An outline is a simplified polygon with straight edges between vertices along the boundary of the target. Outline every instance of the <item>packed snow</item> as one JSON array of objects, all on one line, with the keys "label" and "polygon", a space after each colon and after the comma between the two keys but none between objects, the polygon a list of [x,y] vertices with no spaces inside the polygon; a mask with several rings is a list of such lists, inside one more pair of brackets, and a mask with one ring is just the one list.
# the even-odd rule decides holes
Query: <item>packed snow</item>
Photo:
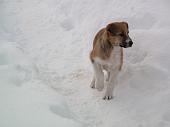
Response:
[{"label": "packed snow", "polygon": [[[170,1],[166,0],[108,0],[19,0],[1,0],[0,3],[0,95],[0,127],[60,127],[129,127],[170,127],[170,31],[170,19],[169,15],[170,9]],[[133,48],[124,49],[124,62],[123,69],[118,79],[118,84],[114,91],[114,99],[107,101],[102,99],[103,95],[103,91],[99,92],[90,88],[93,72],[89,58],[89,53],[92,48],[92,42],[94,37],[98,30],[104,27],[109,23],[115,21],[126,21],[129,23],[130,33],[134,43]]]}]

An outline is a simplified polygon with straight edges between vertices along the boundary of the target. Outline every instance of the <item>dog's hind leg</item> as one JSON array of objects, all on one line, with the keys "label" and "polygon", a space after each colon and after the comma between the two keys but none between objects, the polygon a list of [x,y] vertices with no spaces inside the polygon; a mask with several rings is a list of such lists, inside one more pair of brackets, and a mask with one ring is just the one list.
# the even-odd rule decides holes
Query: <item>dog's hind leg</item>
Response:
[{"label": "dog's hind leg", "polygon": [[104,73],[102,69],[101,65],[94,62],[93,65],[94,72],[95,76],[95,81],[94,79],[95,83],[95,88],[99,91],[103,90],[104,86]]},{"label": "dog's hind leg", "polygon": [[95,87],[95,76],[93,76],[93,78],[91,82],[90,87],[94,89]]}]

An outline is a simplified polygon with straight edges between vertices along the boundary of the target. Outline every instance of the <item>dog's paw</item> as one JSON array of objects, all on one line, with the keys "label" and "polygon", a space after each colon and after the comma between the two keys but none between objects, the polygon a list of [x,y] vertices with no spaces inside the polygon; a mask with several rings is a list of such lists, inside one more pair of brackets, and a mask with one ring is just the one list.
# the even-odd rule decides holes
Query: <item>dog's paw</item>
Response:
[{"label": "dog's paw", "polygon": [[105,100],[109,100],[113,99],[113,96],[104,96],[103,99]]},{"label": "dog's paw", "polygon": [[104,97],[102,98],[105,100],[109,100],[113,99],[113,95],[110,93],[105,93]]},{"label": "dog's paw", "polygon": [[92,89],[95,89],[95,83],[91,83],[90,86]]},{"label": "dog's paw", "polygon": [[104,96],[103,99],[105,100],[109,100],[113,99],[113,96]]},{"label": "dog's paw", "polygon": [[91,88],[95,89],[95,80],[93,79],[90,85]]}]

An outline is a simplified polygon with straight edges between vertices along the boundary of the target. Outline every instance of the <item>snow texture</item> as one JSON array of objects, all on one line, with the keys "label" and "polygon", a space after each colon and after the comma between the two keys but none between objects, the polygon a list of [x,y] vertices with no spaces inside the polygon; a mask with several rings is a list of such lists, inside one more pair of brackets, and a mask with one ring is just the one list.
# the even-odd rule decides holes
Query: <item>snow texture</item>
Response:
[{"label": "snow texture", "polygon": [[[170,19],[169,15],[170,9],[170,0],[106,0],[54,0],[0,0],[0,96],[0,127],[60,127],[117,127],[170,127],[170,31]],[[110,101],[102,100],[103,92],[99,92],[90,88],[93,72],[89,58],[89,53],[92,48],[92,41],[97,31],[109,23],[116,21],[126,21],[129,23],[130,33],[134,43],[133,48],[124,49],[124,62],[123,69],[118,79],[118,84],[114,91],[114,99]]]}]

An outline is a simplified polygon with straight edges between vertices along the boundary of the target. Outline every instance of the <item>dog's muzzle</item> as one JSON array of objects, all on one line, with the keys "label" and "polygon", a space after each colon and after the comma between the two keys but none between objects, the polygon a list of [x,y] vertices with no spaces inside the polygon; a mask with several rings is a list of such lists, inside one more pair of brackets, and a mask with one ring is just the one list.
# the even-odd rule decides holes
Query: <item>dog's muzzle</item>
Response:
[{"label": "dog's muzzle", "polygon": [[131,39],[129,37],[127,40],[122,42],[121,44],[120,42],[120,47],[126,48],[131,47],[132,47],[133,43]]}]

